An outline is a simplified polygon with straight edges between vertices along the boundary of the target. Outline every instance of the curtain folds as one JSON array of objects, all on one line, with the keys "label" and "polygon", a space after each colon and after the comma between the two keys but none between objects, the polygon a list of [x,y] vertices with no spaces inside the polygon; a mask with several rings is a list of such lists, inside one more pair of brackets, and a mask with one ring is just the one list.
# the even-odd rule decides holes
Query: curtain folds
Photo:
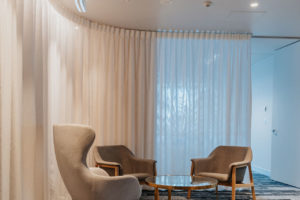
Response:
[{"label": "curtain folds", "polygon": [[17,14],[22,5],[18,0],[1,0],[0,7],[0,199],[7,199],[14,200],[21,199],[22,188],[21,181],[22,183],[21,150],[21,124],[22,118],[21,113],[22,91],[22,44],[21,42],[22,28],[20,23],[20,19]]},{"label": "curtain folds", "polygon": [[[131,31],[98,24],[85,20],[62,9],[58,12],[47,0],[20,0],[20,4],[25,6],[17,9],[17,1],[11,0],[5,0],[0,3],[1,13],[5,18],[1,18],[1,39],[0,66],[1,72],[1,126],[1,199],[26,199],[30,200],[53,199],[70,199],[59,174],[54,153],[52,126],[56,123],[77,123],[88,124],[96,130],[96,139],[94,145],[103,145],[122,144],[128,146],[138,157],[153,158],[154,154],[154,126],[155,68],[156,32]],[[94,166],[93,158],[90,152],[88,159],[89,166]]]},{"label": "curtain folds", "polygon": [[[98,24],[91,22],[60,8],[58,12],[48,0],[0,0],[0,131],[0,199],[25,200],[59,200],[70,199],[59,174],[54,153],[52,126],[57,123],[81,123],[91,125],[96,130],[96,139],[94,145],[124,144],[134,151],[138,157],[157,158],[159,173],[185,173],[189,166],[188,157],[206,155],[215,144],[234,144],[249,145],[250,86],[249,55],[249,35],[241,35],[202,33],[162,33],[126,30]],[[87,159],[90,166],[94,165],[91,153]]]},{"label": "curtain folds", "polygon": [[90,26],[76,24],[63,17],[58,16],[54,11],[50,14],[49,27],[57,26],[56,28],[49,31],[48,47],[49,64],[48,69],[50,96],[52,109],[50,109],[53,115],[51,117],[55,123],[62,122],[82,123],[89,124],[97,131],[96,144],[101,145],[122,144],[126,145],[141,157],[153,157],[153,119],[154,109],[153,104],[155,84],[154,75],[155,66],[153,62],[148,62],[152,59],[155,48],[155,33],[135,31],[131,31],[93,24]]},{"label": "curtain folds", "polygon": [[[120,29],[89,22],[62,10],[60,14],[52,6],[48,5],[44,25],[42,39],[42,45],[47,47],[43,56],[45,69],[43,73],[44,90],[46,99],[44,110],[48,124],[45,133],[47,152],[47,175],[45,179],[50,187],[46,190],[48,199],[69,199],[63,187],[56,165],[52,140],[52,125],[58,123],[77,123],[88,124],[96,130],[96,139],[94,145],[105,145],[122,144],[128,146],[138,157],[153,158],[154,154],[154,99],[155,79],[154,81],[155,63],[149,61],[154,59],[155,41],[155,33]],[[92,153],[91,151],[88,160],[90,167],[94,165]]]},{"label": "curtain folds", "polygon": [[156,124],[155,155],[158,162],[158,174],[189,174],[190,170],[190,158],[206,157],[213,149],[219,145],[233,145],[250,146],[251,92],[250,47],[250,35],[246,34],[227,34],[215,32],[210,32],[196,33],[190,32],[174,33],[166,32],[157,34],[157,89]]}]

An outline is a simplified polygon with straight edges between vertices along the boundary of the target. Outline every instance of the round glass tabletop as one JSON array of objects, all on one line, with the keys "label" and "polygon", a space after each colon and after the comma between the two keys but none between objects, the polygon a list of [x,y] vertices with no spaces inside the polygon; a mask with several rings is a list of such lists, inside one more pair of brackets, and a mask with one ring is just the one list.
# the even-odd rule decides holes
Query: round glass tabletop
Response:
[{"label": "round glass tabletop", "polygon": [[170,189],[168,188],[179,189],[188,189],[192,188],[197,189],[203,189],[217,187],[215,186],[219,183],[216,179],[207,177],[195,176],[188,176],[182,175],[178,176],[172,175],[168,175],[170,176],[158,176],[150,177],[146,178],[146,180],[147,184],[154,187],[165,188]]}]

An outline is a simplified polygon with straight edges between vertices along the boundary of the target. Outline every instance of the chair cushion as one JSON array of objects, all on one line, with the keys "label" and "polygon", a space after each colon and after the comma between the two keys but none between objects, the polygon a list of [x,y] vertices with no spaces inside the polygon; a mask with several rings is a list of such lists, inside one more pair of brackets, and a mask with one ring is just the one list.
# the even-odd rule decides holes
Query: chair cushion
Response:
[{"label": "chair cushion", "polygon": [[201,172],[197,174],[197,176],[201,176],[214,178],[218,180],[218,181],[225,182],[229,180],[229,175],[227,174],[218,173],[206,172]]},{"label": "chair cushion", "polygon": [[131,175],[135,177],[140,181],[144,181],[147,177],[153,176],[152,175],[145,173],[132,173],[130,174],[125,174],[127,175]]}]

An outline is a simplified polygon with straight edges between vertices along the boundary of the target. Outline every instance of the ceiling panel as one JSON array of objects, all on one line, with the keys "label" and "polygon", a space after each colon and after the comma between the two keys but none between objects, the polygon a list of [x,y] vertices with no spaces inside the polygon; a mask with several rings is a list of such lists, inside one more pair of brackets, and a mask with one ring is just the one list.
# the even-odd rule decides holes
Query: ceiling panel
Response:
[{"label": "ceiling panel", "polygon": [[87,0],[87,13],[79,13],[76,9],[75,4],[75,0],[57,0],[73,11],[95,21],[116,26],[127,28],[156,30],[159,29],[181,29],[218,30],[236,32],[250,32],[257,35],[300,36],[300,0],[257,0],[260,5],[256,9],[249,6],[252,0],[213,0],[213,5],[208,8],[203,6],[204,0]]}]

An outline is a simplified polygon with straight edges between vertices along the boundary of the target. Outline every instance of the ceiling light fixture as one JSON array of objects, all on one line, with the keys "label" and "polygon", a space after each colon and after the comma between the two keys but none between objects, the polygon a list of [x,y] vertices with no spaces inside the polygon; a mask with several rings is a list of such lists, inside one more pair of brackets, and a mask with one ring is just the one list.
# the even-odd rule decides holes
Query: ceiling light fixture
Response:
[{"label": "ceiling light fixture", "polygon": [[86,1],[84,0],[75,0],[75,4],[78,11],[81,12],[86,12]]},{"label": "ceiling light fixture", "polygon": [[203,4],[205,7],[211,7],[213,3],[212,1],[208,0],[206,1],[204,1]]},{"label": "ceiling light fixture", "polygon": [[257,2],[252,2],[250,5],[250,7],[255,8],[259,6],[259,3]]}]

